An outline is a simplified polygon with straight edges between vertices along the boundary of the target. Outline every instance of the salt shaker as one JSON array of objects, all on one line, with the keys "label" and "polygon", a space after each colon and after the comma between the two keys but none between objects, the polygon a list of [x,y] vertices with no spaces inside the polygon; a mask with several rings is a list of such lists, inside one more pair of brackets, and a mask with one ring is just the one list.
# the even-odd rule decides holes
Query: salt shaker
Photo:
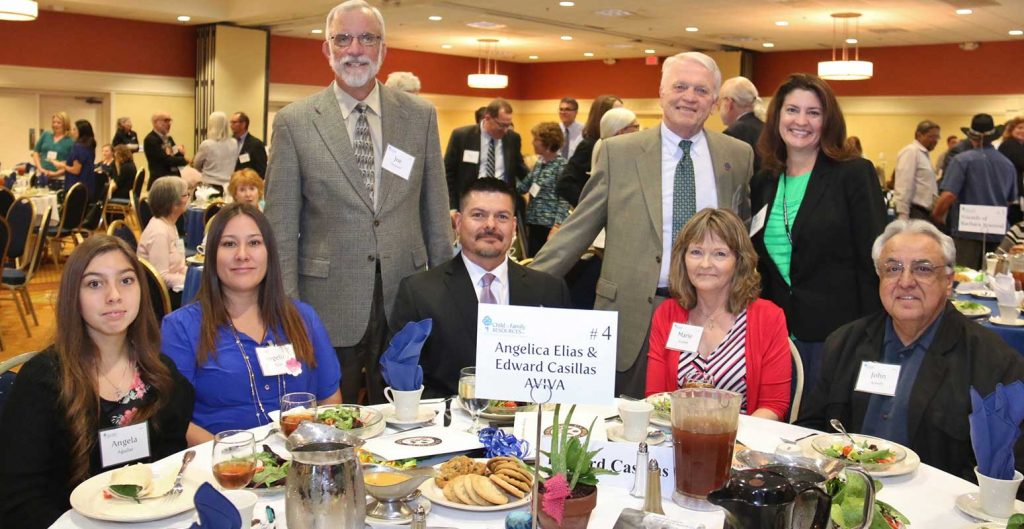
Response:
[{"label": "salt shaker", "polygon": [[425,509],[422,505],[418,505],[413,513],[411,522],[410,529],[426,529],[426,513]]},{"label": "salt shaker", "polygon": [[662,505],[662,501],[660,481],[660,467],[657,460],[651,460],[648,464],[647,468],[646,483],[646,491],[644,505],[642,510],[646,512],[658,514],[665,514]]},{"label": "salt shaker", "polygon": [[630,492],[631,496],[639,498],[643,497],[646,492],[648,456],[648,445],[644,442],[639,442],[636,463],[634,474],[634,483]]}]

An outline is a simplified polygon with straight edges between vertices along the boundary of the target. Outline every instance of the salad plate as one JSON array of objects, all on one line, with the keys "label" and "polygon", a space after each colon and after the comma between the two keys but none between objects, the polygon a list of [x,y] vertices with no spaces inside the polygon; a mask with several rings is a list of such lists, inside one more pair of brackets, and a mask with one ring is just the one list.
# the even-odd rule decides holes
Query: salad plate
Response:
[{"label": "salad plate", "polygon": [[[370,407],[350,404],[338,404],[317,406],[317,422],[329,424],[339,429],[347,431],[363,439],[369,439],[378,435],[383,432],[386,426],[383,414],[378,410]],[[280,410],[274,410],[267,414],[274,422],[274,426],[280,429]],[[282,431],[279,435],[284,436]]]},{"label": "salad plate", "polygon": [[[188,467],[183,476],[183,493],[171,498],[166,498],[162,493],[153,497],[144,495],[137,501],[113,497],[106,490],[116,469],[96,475],[77,486],[71,494],[70,501],[72,508],[81,515],[98,520],[121,522],[140,522],[164,519],[190,510],[194,508],[193,498],[201,483],[211,480],[196,465]],[[175,455],[151,465],[154,485],[162,483],[173,485],[174,479],[181,464],[181,459]],[[166,490],[170,487],[157,487]]]},{"label": "salad plate", "polygon": [[986,289],[976,290],[968,292],[970,295],[978,298],[989,299],[996,299],[996,295],[994,291]]},{"label": "salad plate", "polygon": [[989,317],[988,321],[993,324],[1002,326],[1019,327],[1024,326],[1024,319],[1018,317],[1016,320],[1010,321],[1003,320],[999,315],[993,315]]},{"label": "salad plate", "polygon": [[671,428],[671,400],[669,391],[650,395],[643,400],[653,405],[654,409],[651,415],[650,422],[655,425],[668,428]]},{"label": "salad plate", "polygon": [[385,420],[388,424],[392,424],[400,426],[408,426],[426,423],[434,419],[438,413],[430,406],[420,406],[417,411],[417,416],[410,420],[399,420],[395,414],[395,410],[393,405],[384,405],[381,409]]},{"label": "salad plate", "polygon": [[[536,405],[532,403],[498,400],[490,400],[487,408],[480,413],[480,418],[486,420],[512,422],[515,420],[515,416],[517,412],[533,411],[536,409]],[[453,399],[453,408],[460,408],[467,413],[470,412],[463,406],[460,398]],[[544,411],[554,410],[554,404],[547,404],[542,407]]]},{"label": "salad plate", "polygon": [[[920,456],[912,450],[896,443],[873,437],[856,434],[850,436],[859,444],[873,445],[881,449],[888,449],[898,455],[895,459],[886,463],[868,461],[860,464],[867,473],[876,478],[904,475],[915,471],[921,463]],[[840,450],[851,443],[845,437],[839,434],[821,434],[798,440],[796,444],[802,448],[804,456],[820,459],[849,459],[844,457],[833,457],[822,452],[828,448],[838,446]]]},{"label": "salad plate", "polygon": [[970,318],[976,318],[988,316],[992,315],[992,310],[986,306],[976,302],[965,300],[954,300],[952,302],[955,308],[963,315]]}]

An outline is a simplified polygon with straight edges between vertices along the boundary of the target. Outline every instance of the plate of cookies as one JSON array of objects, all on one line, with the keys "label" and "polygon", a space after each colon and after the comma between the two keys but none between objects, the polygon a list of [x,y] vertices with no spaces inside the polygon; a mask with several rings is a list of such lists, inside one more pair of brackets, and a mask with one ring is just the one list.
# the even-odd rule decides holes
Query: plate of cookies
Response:
[{"label": "plate of cookies", "polygon": [[507,456],[484,459],[472,459],[465,456],[459,456],[437,466],[438,476],[428,480],[421,485],[420,490],[431,502],[455,509],[480,512],[505,510],[520,507],[529,504],[533,480],[533,476],[519,459]]}]

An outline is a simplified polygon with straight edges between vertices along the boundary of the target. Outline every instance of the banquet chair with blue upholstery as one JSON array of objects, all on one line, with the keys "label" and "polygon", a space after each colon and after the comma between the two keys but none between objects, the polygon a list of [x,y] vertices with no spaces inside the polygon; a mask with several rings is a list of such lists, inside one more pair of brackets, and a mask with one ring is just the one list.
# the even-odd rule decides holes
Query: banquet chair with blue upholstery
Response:
[{"label": "banquet chair with blue upholstery", "polygon": [[0,415],[2,415],[4,406],[12,388],[17,374],[11,370],[25,363],[38,354],[38,351],[23,353],[0,363]]},{"label": "banquet chair with blue upholstery", "polygon": [[50,248],[55,265],[59,266],[59,261],[64,239],[70,239],[76,247],[78,243],[76,236],[84,220],[88,205],[88,189],[80,182],[73,185],[65,195],[60,215],[60,221],[57,226],[49,228],[47,235],[50,241]]},{"label": "banquet chair with blue upholstery", "polygon": [[144,231],[153,217],[153,213],[147,198],[144,197],[139,200],[137,209],[138,213],[138,218],[140,226],[140,232]]},{"label": "banquet chair with blue upholstery", "polygon": [[6,217],[8,211],[15,201],[15,196],[9,188],[5,187],[0,187],[0,218]]},{"label": "banquet chair with blue upholstery", "polygon": [[146,260],[140,257],[139,260],[142,265],[145,272],[147,284],[149,288],[152,305],[152,309],[158,322],[172,310],[170,296],[168,288],[162,277],[153,265]]},{"label": "banquet chair with blue upholstery", "polygon": [[106,234],[112,236],[122,239],[131,247],[133,251],[137,251],[138,244],[138,240],[133,230],[122,220],[116,220],[108,226]]}]

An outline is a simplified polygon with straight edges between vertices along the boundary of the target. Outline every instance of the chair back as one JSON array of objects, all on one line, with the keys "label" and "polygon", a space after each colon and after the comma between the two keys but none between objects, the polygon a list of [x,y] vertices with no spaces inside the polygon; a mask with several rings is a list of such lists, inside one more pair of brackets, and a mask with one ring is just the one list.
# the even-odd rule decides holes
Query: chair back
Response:
[{"label": "chair back", "polygon": [[113,236],[121,239],[127,243],[135,251],[137,251],[138,242],[134,233],[128,225],[122,220],[117,220],[110,224],[107,230],[107,235]]},{"label": "chair back", "polygon": [[20,258],[26,255],[28,244],[32,230],[32,225],[35,215],[35,209],[34,205],[30,199],[24,198],[17,201],[9,210],[6,217],[11,233],[11,241],[7,251],[6,258],[11,259]]},{"label": "chair back", "polygon": [[138,171],[132,187],[132,194],[136,201],[140,199],[147,188],[146,184],[146,169],[143,168]]},{"label": "chair back", "polygon": [[16,367],[20,366],[38,354],[40,354],[38,350],[33,352],[28,352],[17,355],[7,360],[0,362],[0,374],[5,373]]},{"label": "chair back", "polygon": [[29,352],[20,354],[0,363],[0,416],[2,416],[6,401],[10,394],[17,374],[10,369],[22,365],[33,357],[39,353],[38,352]]},{"label": "chair back", "polygon": [[43,258],[45,252],[50,221],[52,214],[52,209],[48,208],[43,212],[33,247],[26,276],[26,285],[30,282],[35,272]]},{"label": "chair back", "polygon": [[[8,224],[6,220],[0,217],[0,256],[6,256],[11,237],[11,232]],[[5,267],[5,263],[6,259],[0,258],[0,275],[2,275],[3,270]]]},{"label": "chair back", "polygon": [[789,339],[790,350],[793,363],[793,383],[795,392],[792,401],[789,420],[790,423],[795,423],[798,417],[801,404],[803,387],[804,387],[804,374],[802,360],[799,351],[793,342]]},{"label": "chair back", "polygon": [[146,276],[146,280],[149,290],[155,316],[158,322],[161,322],[163,317],[171,312],[171,304],[169,292],[165,282],[153,265],[143,258],[138,258],[143,266]]},{"label": "chair back", "polygon": [[223,201],[218,200],[213,202],[207,206],[204,213],[203,223],[205,227],[213,217],[226,205]]},{"label": "chair back", "polygon": [[15,201],[15,196],[9,188],[5,187],[0,187],[0,217],[6,217],[8,211]]},{"label": "chair back", "polygon": [[140,228],[144,231],[146,227],[153,217],[153,213],[147,198],[140,198],[138,205],[138,211],[140,224]]},{"label": "chair back", "polygon": [[57,232],[58,236],[65,236],[70,232],[80,228],[84,220],[88,205],[88,189],[81,183],[76,183],[69,189],[64,198],[63,206],[61,210],[61,215],[60,226]]},{"label": "chair back", "polygon": [[87,206],[87,213],[83,223],[82,228],[88,230],[97,230],[103,223],[103,213],[105,208],[108,195],[108,190],[110,186],[110,180],[105,173],[98,173],[96,176],[94,200]]}]

